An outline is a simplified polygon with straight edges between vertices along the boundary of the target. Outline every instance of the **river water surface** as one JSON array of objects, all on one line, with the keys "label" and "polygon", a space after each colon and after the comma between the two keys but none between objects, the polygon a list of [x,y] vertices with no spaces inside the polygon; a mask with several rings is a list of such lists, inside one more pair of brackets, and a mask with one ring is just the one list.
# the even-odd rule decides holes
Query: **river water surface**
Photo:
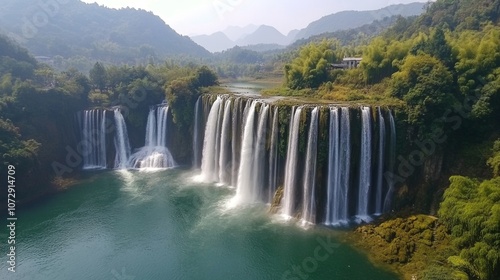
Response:
[{"label": "river water surface", "polygon": [[[87,178],[78,185],[19,211],[17,225],[17,260],[16,273],[8,273],[6,261],[2,261],[0,279],[72,280],[79,279],[184,279],[245,280],[270,279],[398,279],[395,275],[372,265],[366,257],[350,247],[335,240],[331,230],[301,228],[293,222],[285,222],[274,216],[268,214],[266,205],[256,205],[239,208],[231,208],[227,206],[236,191],[231,188],[197,183],[192,179],[196,174],[191,171],[177,169],[151,173],[134,171],[108,171],[100,173],[86,173]],[[1,231],[1,240],[7,240],[6,231]]]}]

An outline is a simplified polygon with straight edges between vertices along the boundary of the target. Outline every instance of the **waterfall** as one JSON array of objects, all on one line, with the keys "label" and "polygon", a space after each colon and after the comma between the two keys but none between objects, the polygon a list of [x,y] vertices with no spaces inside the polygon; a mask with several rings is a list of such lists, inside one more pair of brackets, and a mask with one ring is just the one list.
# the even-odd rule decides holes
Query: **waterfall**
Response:
[{"label": "waterfall", "polygon": [[169,106],[159,106],[150,108],[146,127],[145,146],[139,149],[133,154],[130,156],[128,166],[132,168],[147,169],[170,168],[174,167],[177,165],[166,144],[166,140],[168,133],[168,120]]},{"label": "waterfall", "polygon": [[128,166],[128,160],[130,156],[130,147],[127,129],[125,121],[121,112],[119,108],[114,108],[114,115],[116,128],[115,143],[116,154],[115,161],[115,168],[120,169],[126,169]]},{"label": "waterfall", "polygon": [[155,110],[151,109],[149,113],[146,128],[146,135],[145,146],[149,147],[153,147],[157,146],[157,138],[156,125],[156,121]]},{"label": "waterfall", "polygon": [[360,159],[359,176],[359,189],[358,197],[357,214],[356,214],[358,222],[364,221],[368,223],[371,219],[368,214],[369,198],[371,183],[371,149],[372,145],[371,140],[372,136],[371,123],[371,113],[369,107],[363,107],[361,113],[362,111],[362,122],[361,145]]},{"label": "waterfall", "polygon": [[378,151],[377,182],[376,197],[375,210],[375,214],[378,215],[382,214],[383,208],[383,197],[382,199],[383,193],[383,179],[385,147],[385,132],[386,134],[385,125],[385,120],[380,107],[378,107],[379,131],[379,147]]},{"label": "waterfall", "polygon": [[106,110],[87,110],[83,112],[83,129],[82,133],[83,139],[86,144],[86,149],[83,155],[83,169],[104,169],[107,167],[106,148]]},{"label": "waterfall", "polygon": [[254,127],[256,106],[257,102],[253,101],[248,109],[246,113],[246,119],[244,123],[243,135],[242,142],[240,166],[238,174],[236,200],[239,202],[252,202],[256,200],[256,195],[253,188],[254,180],[253,166],[254,154]]},{"label": "waterfall", "polygon": [[[384,213],[390,206],[394,184],[384,171],[394,170],[396,133],[394,119],[391,112],[387,112],[381,107],[373,108],[376,112],[369,107],[361,107],[355,117],[351,108],[345,107],[323,106],[309,107],[300,106],[292,107],[287,135],[280,139],[284,127],[280,125],[279,118],[281,108],[263,101],[244,97],[236,97],[221,95],[214,100],[212,96],[204,96],[197,101],[195,112],[195,132],[194,142],[203,140],[203,150],[198,150],[202,157],[197,159],[201,162],[201,174],[199,178],[204,182],[235,186],[236,193],[229,205],[248,204],[258,202],[273,202],[278,186],[283,186],[283,195],[281,199],[280,213],[289,218],[301,217],[303,224],[314,224],[319,219],[327,226],[341,226],[349,224],[353,220],[360,222],[367,222],[371,220],[370,215]],[[307,110],[306,136],[301,134],[304,121],[301,115]],[[326,109],[329,114],[329,123],[323,123],[320,112]],[[283,143],[287,143],[285,155],[280,155]],[[327,145],[329,151],[320,155],[319,150]],[[324,161],[328,165],[319,170],[319,160]],[[357,135],[350,135],[353,128]],[[354,168],[358,178],[354,179]],[[320,172],[327,178],[319,177]],[[279,168],[282,159],[284,166]],[[194,154],[197,146],[193,144]],[[204,135],[200,132],[204,126]],[[385,176],[387,181],[381,180]]]},{"label": "waterfall", "polygon": [[225,101],[224,114],[222,123],[221,140],[220,145],[219,170],[219,182],[226,184],[230,184],[230,177],[227,171],[227,167],[226,165],[228,161],[229,157],[229,148],[230,150],[229,144],[230,136],[229,134],[231,126],[230,127],[231,107],[232,101],[229,99]]},{"label": "waterfall", "polygon": [[168,127],[168,119],[169,107],[167,106],[161,106],[157,108],[157,142],[156,146],[164,147],[168,146],[166,144],[167,131]]},{"label": "waterfall", "polygon": [[347,207],[340,198],[343,197],[342,190],[340,183],[339,168],[340,170],[340,126],[339,108],[331,108],[330,110],[329,143],[328,171],[327,192],[327,207],[325,223],[327,225],[337,225],[341,220],[341,214]]},{"label": "waterfall", "polygon": [[330,108],[329,152],[328,160],[329,164],[328,169],[327,204],[325,224],[329,226],[336,226],[346,224],[348,219],[348,207],[350,179],[350,157],[351,151],[350,119],[349,108]]},{"label": "waterfall", "polygon": [[274,110],[272,123],[271,136],[270,145],[269,168],[269,179],[268,186],[269,190],[268,195],[268,203],[272,203],[276,191],[277,183],[278,177],[277,179],[278,149],[278,106]]},{"label": "waterfall", "polygon": [[216,125],[216,133],[215,144],[214,165],[214,180],[220,182],[219,179],[220,164],[221,148],[221,141],[222,135],[221,135],[224,112],[225,106],[224,107],[225,101],[223,100],[222,99],[218,113]]},{"label": "waterfall", "polygon": [[193,140],[193,168],[198,169],[200,166],[200,153],[199,149],[200,145],[199,141],[200,117],[200,110],[202,98],[200,95],[195,105],[195,117],[194,121]]},{"label": "waterfall", "polygon": [[100,148],[99,165],[100,167],[105,169],[107,166],[107,160],[106,139],[106,110],[103,110],[102,113],[101,123],[100,134]]},{"label": "waterfall", "polygon": [[390,209],[392,201],[392,194],[394,190],[394,178],[393,180],[395,170],[396,152],[396,127],[394,118],[391,111],[389,109],[390,131],[390,145],[389,152],[390,150],[389,159],[389,171],[391,174],[391,176],[387,176],[388,184],[389,187],[384,200],[384,212],[388,212]]},{"label": "waterfall", "polygon": [[293,216],[295,209],[295,194],[297,165],[299,134],[300,119],[302,110],[301,106],[297,109],[293,108],[291,116],[289,133],[287,154],[285,170],[284,197],[282,203],[282,213],[289,217]]},{"label": "waterfall", "polygon": [[267,130],[269,105],[265,104],[262,104],[259,116],[257,134],[257,138],[255,148],[252,172],[253,172],[253,190],[252,192],[254,201],[257,199],[263,199],[262,189],[265,183],[264,179],[265,167],[266,162],[265,161],[266,152]]},{"label": "waterfall", "polygon": [[236,98],[234,105],[232,120],[232,144],[231,142],[232,147],[231,174],[231,185],[236,187],[237,183],[239,166],[239,161],[240,145],[239,147],[241,136],[240,129],[241,123],[240,123],[242,107],[242,103],[241,98]]},{"label": "waterfall", "polygon": [[318,127],[318,107],[315,107],[311,113],[311,119],[309,127],[309,131],[307,149],[306,156],[303,192],[304,193],[303,200],[303,204],[302,217],[303,221],[308,223],[315,224],[316,210],[315,194],[316,188],[316,173],[317,151]]},{"label": "waterfall", "polygon": [[339,170],[340,178],[340,193],[339,202],[344,205],[339,214],[340,221],[347,221],[348,217],[348,207],[350,179],[351,147],[351,129],[349,108],[342,108],[341,121],[340,158]]},{"label": "waterfall", "polygon": [[203,148],[202,163],[201,168],[202,172],[201,173],[202,180],[206,182],[212,182],[216,181],[216,177],[219,173],[215,173],[216,157],[216,149],[217,127],[219,112],[221,105],[222,101],[221,97],[217,97],[216,101],[215,101],[210,110],[207,121],[205,131],[205,135]]}]

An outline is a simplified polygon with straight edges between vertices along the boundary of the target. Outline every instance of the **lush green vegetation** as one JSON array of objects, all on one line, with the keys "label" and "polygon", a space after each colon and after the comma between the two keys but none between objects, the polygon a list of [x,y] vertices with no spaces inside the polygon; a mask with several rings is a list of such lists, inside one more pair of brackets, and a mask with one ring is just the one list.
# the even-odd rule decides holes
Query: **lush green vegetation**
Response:
[{"label": "lush green vegetation", "polygon": [[[435,121],[443,117],[444,112],[466,103],[470,110],[463,118],[467,120],[467,125],[485,130],[492,131],[496,119],[500,118],[500,100],[499,87],[500,61],[498,57],[500,42],[500,28],[497,24],[499,11],[498,1],[484,0],[473,5],[470,1],[439,1],[429,6],[426,13],[416,18],[398,19],[394,26],[366,45],[356,46],[343,45],[338,41],[314,42],[301,48],[284,67],[285,80],[284,84],[291,89],[313,89],[294,93],[320,98],[342,101],[363,100],[363,101],[396,99],[403,102],[408,124],[418,127],[415,136],[422,136],[438,129],[450,129],[443,123],[439,124]],[[330,63],[339,62],[345,56],[358,56],[363,58],[360,68],[344,71],[329,68]],[[290,92],[282,89],[273,91],[277,94]]]},{"label": "lush green vegetation", "polygon": [[500,274],[500,177],[498,172],[500,153],[500,139],[495,142],[488,164],[493,168],[493,177],[485,180],[468,178],[464,176],[453,176],[449,179],[451,183],[445,192],[440,206],[438,218],[434,217],[421,215],[404,218],[399,217],[387,220],[378,225],[369,225],[358,228],[353,236],[348,237],[361,247],[365,248],[370,251],[371,258],[378,262],[389,264],[401,273],[405,279],[412,279],[415,275],[419,279],[473,279],[490,280],[497,279]]},{"label": "lush green vegetation", "polygon": [[450,178],[451,185],[444,194],[444,198],[439,211],[440,218],[451,233],[453,245],[457,248],[458,254],[450,256],[448,259],[452,266],[457,270],[456,275],[467,275],[474,279],[497,279],[500,274],[500,178],[498,174],[498,164],[500,140],[497,140],[493,151],[493,155],[488,162],[492,165],[495,177],[489,180],[481,181],[461,176],[454,176]]},{"label": "lush green vegetation", "polygon": [[310,44],[302,48],[301,49],[297,58],[292,61],[292,63],[285,66],[285,73],[286,83],[288,87],[293,89],[316,88],[329,79],[329,74],[330,64],[342,57],[340,51],[340,46],[339,42],[327,41],[326,40],[318,44]]},{"label": "lush green vegetation", "polygon": [[52,172],[50,166],[53,161],[64,161],[65,153],[65,144],[72,142],[67,120],[72,120],[75,112],[88,106],[87,94],[90,90],[89,80],[85,76],[75,71],[69,71],[58,73],[37,63],[35,59],[25,50],[4,36],[0,36],[0,155],[2,155],[2,167],[10,164],[16,166],[18,182],[17,194],[20,199],[35,195],[47,189]]}]

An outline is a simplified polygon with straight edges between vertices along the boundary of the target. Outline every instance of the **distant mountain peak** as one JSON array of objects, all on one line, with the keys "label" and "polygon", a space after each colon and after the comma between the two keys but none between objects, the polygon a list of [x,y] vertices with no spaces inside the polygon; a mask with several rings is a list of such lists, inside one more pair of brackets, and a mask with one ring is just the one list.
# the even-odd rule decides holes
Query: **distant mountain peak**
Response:
[{"label": "distant mountain peak", "polygon": [[230,26],[221,32],[227,36],[223,37],[218,32],[210,35],[192,36],[193,40],[207,49],[212,52],[219,52],[236,46],[254,46],[250,49],[263,49],[278,48],[289,45],[297,40],[326,33],[357,28],[394,15],[410,16],[421,14],[426,3],[412,3],[410,4],[402,4],[392,5],[379,10],[367,11],[344,11],[325,16],[311,23],[305,28],[301,30],[292,30],[286,35],[283,34],[273,26],[267,25],[248,25],[244,27]]},{"label": "distant mountain peak", "polygon": [[288,43],[287,37],[280,32],[275,28],[271,26],[267,25],[261,25],[251,34],[237,41],[237,45],[243,46],[263,44],[270,44],[287,45]]},{"label": "distant mountain peak", "polygon": [[209,51],[213,53],[220,52],[235,46],[234,42],[228,38],[226,34],[220,31],[209,35],[204,35],[192,36],[191,39],[198,44],[202,46]]},{"label": "distant mountain peak", "polygon": [[230,40],[235,41],[236,41],[256,31],[259,27],[258,25],[250,24],[243,27],[235,26],[230,26],[226,28],[226,29],[222,31]]}]

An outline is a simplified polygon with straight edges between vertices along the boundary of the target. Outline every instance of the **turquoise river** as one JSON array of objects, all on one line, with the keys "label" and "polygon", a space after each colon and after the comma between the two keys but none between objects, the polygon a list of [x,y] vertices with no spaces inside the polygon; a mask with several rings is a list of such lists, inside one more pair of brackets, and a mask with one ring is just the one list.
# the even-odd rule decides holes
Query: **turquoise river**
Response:
[{"label": "turquoise river", "polygon": [[[16,232],[16,273],[7,272],[7,258],[4,254],[0,272],[0,279],[68,280],[89,279],[114,279],[118,280],[147,279],[225,280],[324,279],[397,279],[395,275],[370,263],[366,256],[336,239],[337,231],[318,227],[306,229],[296,223],[268,213],[268,206],[261,204],[231,209],[231,199],[235,194],[235,189],[211,184],[196,183],[193,171],[178,169],[153,172],[119,171],[87,172],[79,184],[27,207],[19,208]],[[8,240],[4,229],[1,233],[1,240]]]}]

